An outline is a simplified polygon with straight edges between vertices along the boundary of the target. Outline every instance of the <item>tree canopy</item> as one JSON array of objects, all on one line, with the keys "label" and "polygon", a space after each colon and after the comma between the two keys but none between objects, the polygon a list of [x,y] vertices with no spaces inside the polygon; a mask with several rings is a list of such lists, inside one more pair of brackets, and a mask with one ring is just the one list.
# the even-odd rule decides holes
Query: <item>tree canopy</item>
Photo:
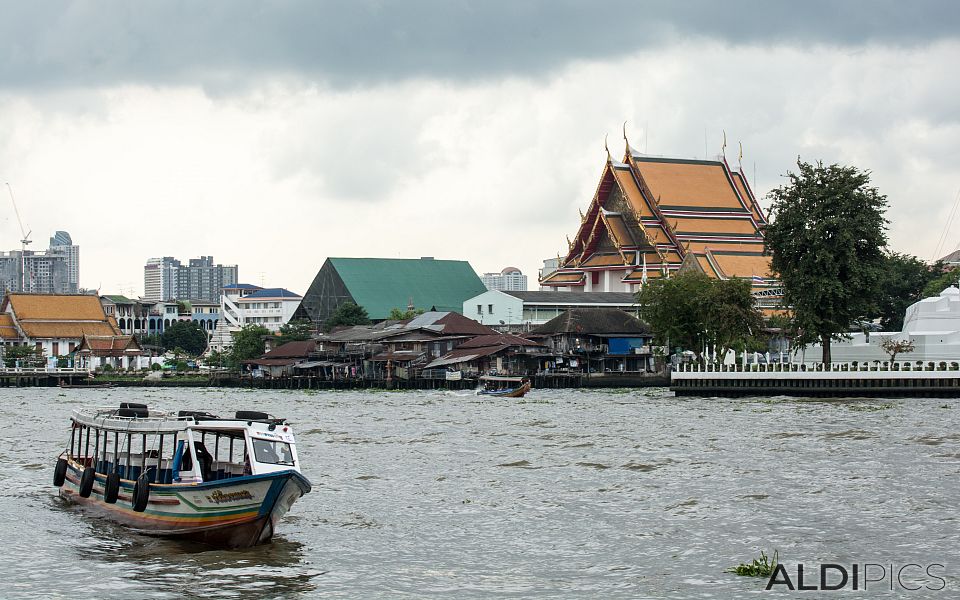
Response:
[{"label": "tree canopy", "polygon": [[180,348],[186,353],[192,356],[197,356],[203,353],[207,346],[207,334],[197,323],[190,321],[176,321],[165,329],[161,337],[161,343],[164,348],[169,349]]},{"label": "tree canopy", "polygon": [[805,163],[798,159],[798,173],[787,173],[788,183],[770,192],[772,222],[765,227],[765,247],[772,255],[772,269],[783,283],[785,303],[791,308],[799,336],[794,340],[801,346],[817,339],[822,345],[824,362],[830,362],[830,342],[834,339],[842,339],[853,323],[877,312],[878,290],[883,280],[886,240],[886,197],[870,186],[870,173],[853,167]]},{"label": "tree canopy", "polygon": [[32,345],[21,345],[17,346],[8,346],[3,349],[3,359],[6,367],[11,368],[18,366],[16,362],[20,362],[19,366],[26,367],[42,367],[45,363],[45,355],[43,349]]},{"label": "tree canopy", "polygon": [[335,327],[340,326],[366,325],[371,323],[367,312],[363,307],[351,302],[345,302],[337,307],[331,316],[324,322],[324,330],[329,331]]},{"label": "tree canopy", "polygon": [[314,331],[312,321],[305,319],[300,319],[291,321],[281,326],[279,330],[280,335],[278,340],[277,345],[281,345],[289,342],[309,340],[313,335]]},{"label": "tree canopy", "polygon": [[762,325],[762,318],[753,301],[749,282],[737,279],[723,280],[713,279],[702,273],[689,271],[671,277],[651,280],[637,294],[641,318],[649,324],[662,342],[692,350],[699,355],[705,345],[715,345],[718,351],[724,351],[729,348],[743,349],[758,335]]},{"label": "tree canopy", "polygon": [[[941,269],[936,265],[932,268],[915,256],[897,253],[885,254],[882,279],[877,298],[877,310],[871,317],[880,319],[880,325],[883,331],[898,331],[902,329],[904,315],[907,307],[925,297],[938,294],[942,288],[931,294],[924,293],[928,285],[935,281],[941,273]],[[951,283],[957,283],[955,278]]]},{"label": "tree canopy", "polygon": [[401,309],[396,307],[391,309],[387,320],[407,320],[424,313],[424,309]]},{"label": "tree canopy", "polygon": [[260,357],[265,351],[265,345],[264,338],[272,333],[265,327],[261,325],[246,325],[240,330],[232,334],[233,338],[233,344],[230,350],[230,364],[235,367],[239,365],[241,361],[254,359]]},{"label": "tree canopy", "polygon": [[953,269],[943,272],[935,266],[932,270],[936,276],[931,279],[924,288],[921,295],[925,297],[937,296],[945,289],[953,285],[958,285],[958,280],[960,280],[960,269]]}]

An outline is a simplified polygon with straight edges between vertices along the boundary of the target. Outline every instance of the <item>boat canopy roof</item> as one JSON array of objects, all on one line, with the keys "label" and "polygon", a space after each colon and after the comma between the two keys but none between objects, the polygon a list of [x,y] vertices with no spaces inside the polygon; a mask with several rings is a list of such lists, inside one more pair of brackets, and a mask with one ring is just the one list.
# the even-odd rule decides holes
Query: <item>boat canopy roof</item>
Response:
[{"label": "boat canopy roof", "polygon": [[239,410],[235,418],[221,418],[205,412],[195,411],[181,411],[174,413],[148,408],[144,405],[129,406],[121,404],[121,407],[89,407],[74,409],[72,417],[73,421],[82,425],[103,430],[149,434],[170,434],[183,431],[190,427],[198,426],[211,429],[247,429],[254,423],[275,424],[285,423],[284,419],[269,418],[265,413],[249,413]]},{"label": "boat canopy roof", "polygon": [[518,383],[523,381],[525,378],[517,376],[481,376],[479,380],[488,381],[495,381],[514,382]]},{"label": "boat canopy roof", "polygon": [[90,427],[113,431],[147,433],[174,433],[182,431],[196,423],[193,416],[180,416],[162,411],[154,410],[149,410],[146,416],[121,416],[121,410],[116,407],[87,407],[74,410],[72,419],[76,422]]}]

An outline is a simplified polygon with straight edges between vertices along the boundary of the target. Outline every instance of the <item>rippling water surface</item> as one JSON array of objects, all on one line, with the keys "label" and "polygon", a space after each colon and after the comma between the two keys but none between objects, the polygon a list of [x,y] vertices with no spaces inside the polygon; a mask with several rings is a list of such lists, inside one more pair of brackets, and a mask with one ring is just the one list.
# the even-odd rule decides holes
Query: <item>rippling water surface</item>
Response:
[{"label": "rippling water surface", "polygon": [[[0,388],[0,531],[1,597],[309,597],[394,598],[411,597],[722,598],[763,596],[763,580],[725,574],[727,568],[776,548],[785,563],[944,563],[948,589],[930,597],[959,597],[958,507],[960,503],[960,400],[921,400],[808,402],[788,398],[727,400],[674,398],[670,392],[535,390],[523,400],[489,399],[454,392],[304,392],[152,389],[74,390]],[[164,409],[204,409],[225,414],[237,409],[257,409],[287,417],[295,427],[304,473],[315,486],[284,519],[273,544],[242,551],[222,551],[134,535],[61,502],[51,484],[54,458],[65,444],[69,412],[81,405],[116,405],[122,401],[143,401]]]}]

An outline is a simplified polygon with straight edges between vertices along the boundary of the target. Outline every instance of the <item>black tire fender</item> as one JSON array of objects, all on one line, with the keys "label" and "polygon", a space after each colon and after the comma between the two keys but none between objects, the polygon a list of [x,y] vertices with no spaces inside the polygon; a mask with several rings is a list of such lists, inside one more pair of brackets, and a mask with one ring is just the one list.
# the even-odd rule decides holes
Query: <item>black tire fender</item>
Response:
[{"label": "black tire fender", "polygon": [[53,484],[57,487],[62,487],[64,483],[68,466],[68,461],[64,458],[59,458],[56,464],[53,479]]},{"label": "black tire fender", "polygon": [[240,420],[251,420],[255,421],[260,420],[268,420],[271,418],[269,414],[260,411],[238,410],[235,414],[235,419]]},{"label": "black tire fender", "polygon": [[81,477],[79,487],[79,497],[88,498],[91,494],[96,477],[96,473],[94,467],[88,467],[84,469]]},{"label": "black tire fender", "polygon": [[119,495],[120,483],[120,477],[118,473],[114,472],[109,474],[108,473],[104,487],[104,501],[108,504],[112,504],[116,503]]},{"label": "black tire fender", "polygon": [[149,478],[142,476],[136,480],[131,501],[133,510],[136,512],[144,512],[147,506],[149,499]]}]

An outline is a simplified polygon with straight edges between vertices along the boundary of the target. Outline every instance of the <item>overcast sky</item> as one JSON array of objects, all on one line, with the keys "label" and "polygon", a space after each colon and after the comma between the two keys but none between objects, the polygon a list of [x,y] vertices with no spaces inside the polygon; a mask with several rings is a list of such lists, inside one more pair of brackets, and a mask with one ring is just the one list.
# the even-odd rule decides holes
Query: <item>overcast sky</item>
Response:
[{"label": "overcast sky", "polygon": [[[166,254],[185,259],[211,253],[218,262],[239,265],[241,281],[304,292],[326,256],[434,257],[469,260],[479,274],[517,265],[534,281],[542,260],[561,252],[593,195],[606,157],[604,135],[619,158],[624,120],[632,145],[651,154],[685,157],[715,156],[726,130],[728,160],[736,162],[738,140],[743,144],[745,170],[760,195],[781,184],[798,157],[870,169],[875,183],[889,198],[890,248],[931,260],[960,189],[960,2],[713,1],[612,3],[548,1],[224,2],[0,2],[0,179],[11,184],[35,249],[43,249],[55,229],[68,230],[81,248],[81,285],[109,293],[142,294],[145,259]],[[8,196],[0,204],[0,250],[19,248],[19,230]],[[940,255],[960,245],[960,221],[948,233]]]}]

